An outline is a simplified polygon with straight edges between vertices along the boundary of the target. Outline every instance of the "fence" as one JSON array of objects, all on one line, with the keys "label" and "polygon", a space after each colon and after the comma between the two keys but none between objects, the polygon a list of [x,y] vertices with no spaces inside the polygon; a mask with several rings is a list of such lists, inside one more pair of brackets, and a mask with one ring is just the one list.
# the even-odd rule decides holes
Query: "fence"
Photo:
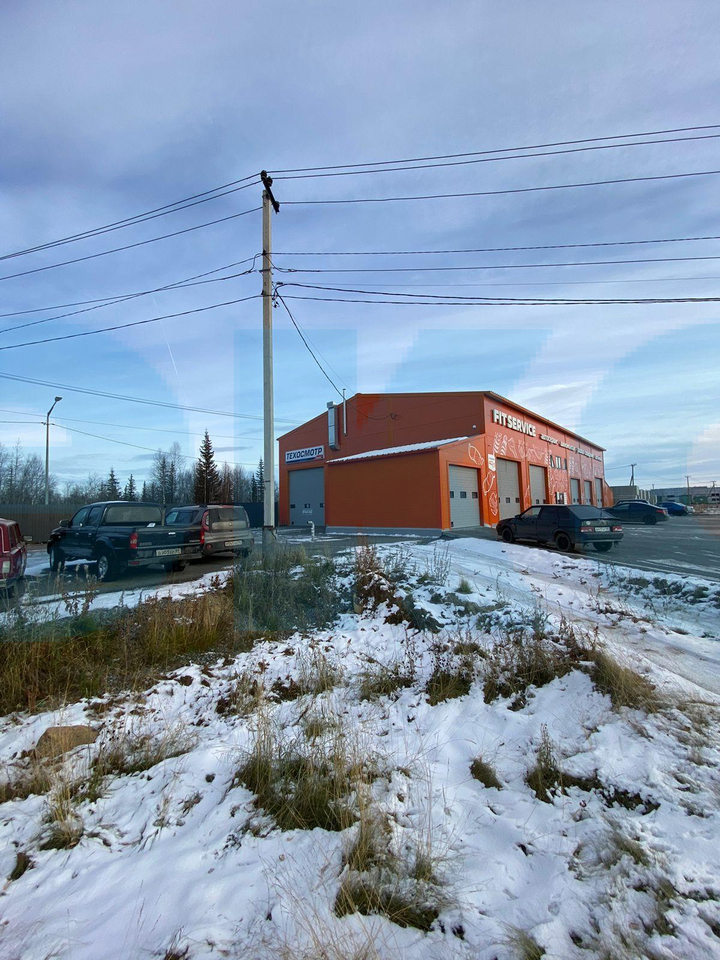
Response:
[{"label": "fence", "polygon": [[[60,520],[71,518],[74,514],[83,504],[48,505],[8,504],[0,504],[0,516],[17,521],[23,535],[29,537],[35,542],[47,542],[52,530],[59,525]],[[263,526],[263,503],[242,503],[248,514],[251,527],[258,528]],[[277,501],[274,508],[277,523]]]},{"label": "fence", "polygon": [[5,518],[14,520],[19,523],[22,534],[36,542],[47,542],[51,531],[58,526],[61,519],[70,519],[82,504],[49,505],[7,504],[0,504],[0,515]]}]

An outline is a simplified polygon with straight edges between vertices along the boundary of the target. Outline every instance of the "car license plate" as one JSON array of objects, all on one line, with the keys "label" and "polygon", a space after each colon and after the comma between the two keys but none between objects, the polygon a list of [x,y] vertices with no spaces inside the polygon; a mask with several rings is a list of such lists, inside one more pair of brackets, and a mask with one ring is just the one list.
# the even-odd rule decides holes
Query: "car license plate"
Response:
[{"label": "car license plate", "polygon": [[600,526],[596,526],[593,530],[597,533],[603,533],[610,532],[609,527],[605,526],[601,527]]},{"label": "car license plate", "polygon": [[156,550],[156,556],[176,556],[181,554],[181,548],[164,548]]},{"label": "car license plate", "polygon": [[233,547],[242,545],[242,541],[225,541],[224,544],[227,547]]}]

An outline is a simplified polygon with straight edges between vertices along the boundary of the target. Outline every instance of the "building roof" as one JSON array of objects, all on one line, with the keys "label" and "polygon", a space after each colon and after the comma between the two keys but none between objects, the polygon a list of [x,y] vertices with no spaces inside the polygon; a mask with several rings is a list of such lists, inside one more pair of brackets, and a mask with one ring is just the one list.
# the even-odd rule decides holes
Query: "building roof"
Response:
[{"label": "building roof", "polygon": [[[542,422],[599,450],[605,452],[605,448],[567,428],[495,392],[486,390],[479,390],[475,391],[417,391],[364,393],[357,393],[345,399],[347,403],[365,397],[376,397],[380,399],[396,397],[425,397],[472,396],[479,397],[486,396],[507,405],[532,418]],[[282,439],[305,427],[314,421],[325,417],[327,412],[323,412],[311,418],[303,424],[288,431],[277,439]]]},{"label": "building roof", "polygon": [[441,446],[454,443],[468,439],[467,437],[459,437],[399,446],[368,451],[342,458],[335,458],[327,461],[328,465],[371,458],[435,449]]}]

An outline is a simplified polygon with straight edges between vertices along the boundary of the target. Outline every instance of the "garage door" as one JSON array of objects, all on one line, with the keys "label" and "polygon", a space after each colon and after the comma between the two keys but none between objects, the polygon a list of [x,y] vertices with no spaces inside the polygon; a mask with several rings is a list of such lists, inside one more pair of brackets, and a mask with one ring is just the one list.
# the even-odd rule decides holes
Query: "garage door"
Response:
[{"label": "garage door", "polygon": [[544,468],[534,465],[530,465],[529,470],[530,476],[531,500],[533,505],[547,503],[546,472]]},{"label": "garage door", "polygon": [[592,504],[592,485],[591,481],[586,480],[584,483],[584,504]]},{"label": "garage door", "polygon": [[449,477],[451,526],[455,528],[475,526],[480,526],[480,517],[478,487],[478,469],[449,465]]},{"label": "garage door", "polygon": [[596,506],[601,507],[603,506],[602,481],[599,477],[595,479],[596,495]]},{"label": "garage door", "polygon": [[318,468],[293,470],[289,472],[290,514],[290,525],[305,526],[311,521],[318,525],[325,526],[324,491],[324,468]]},{"label": "garage door", "polygon": [[514,516],[521,512],[519,472],[519,464],[514,461],[497,458],[496,465],[500,519]]},{"label": "garage door", "polygon": [[572,477],[570,481],[571,485],[571,502],[574,504],[580,504],[580,481]]}]

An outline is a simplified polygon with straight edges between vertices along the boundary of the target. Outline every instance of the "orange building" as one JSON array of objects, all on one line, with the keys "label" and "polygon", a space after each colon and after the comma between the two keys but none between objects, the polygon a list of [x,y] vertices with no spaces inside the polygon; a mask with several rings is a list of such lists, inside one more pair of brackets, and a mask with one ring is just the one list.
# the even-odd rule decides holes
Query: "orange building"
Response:
[{"label": "orange building", "polygon": [[326,412],[280,437],[279,521],[281,526],[315,524],[338,530],[409,530],[433,533],[455,527],[490,526],[537,503],[587,503],[599,506],[613,502],[604,478],[603,448],[493,392],[461,392],[382,394],[357,394],[344,404],[329,404]]}]

